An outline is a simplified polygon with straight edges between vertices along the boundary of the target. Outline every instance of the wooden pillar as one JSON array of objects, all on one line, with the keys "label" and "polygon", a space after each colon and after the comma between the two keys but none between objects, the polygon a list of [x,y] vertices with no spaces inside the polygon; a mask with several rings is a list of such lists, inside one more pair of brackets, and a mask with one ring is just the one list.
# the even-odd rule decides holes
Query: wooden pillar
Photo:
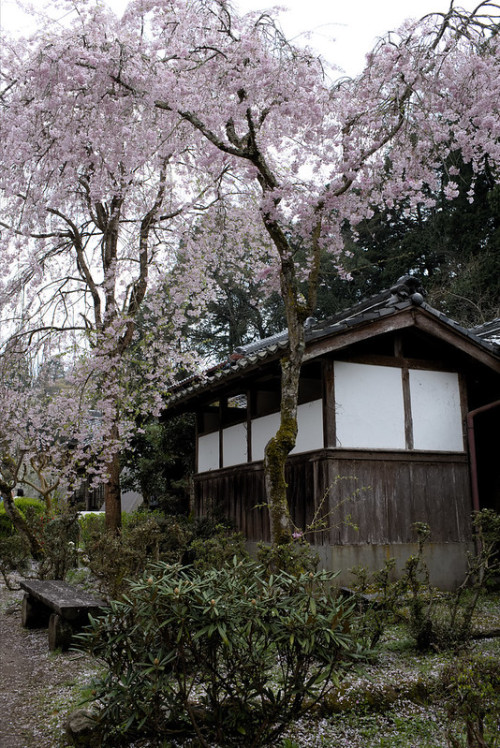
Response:
[{"label": "wooden pillar", "polygon": [[410,382],[408,361],[404,358],[403,341],[402,335],[399,332],[394,335],[394,356],[400,365],[402,374],[402,384],[404,415],[405,439],[405,446],[407,450],[414,450],[413,424],[411,403]]},{"label": "wooden pillar", "polygon": [[203,421],[203,410],[197,410],[195,418],[195,473],[199,473],[199,442],[200,434],[202,429]]},{"label": "wooden pillar", "polygon": [[223,447],[223,431],[225,411],[227,407],[227,398],[221,398],[219,402],[219,468],[223,468],[224,464]]},{"label": "wooden pillar", "polygon": [[335,409],[334,365],[334,361],[330,359],[323,360],[322,377],[323,385],[322,389],[323,411],[323,444],[325,448],[332,448],[336,447],[336,432]]},{"label": "wooden pillar", "polygon": [[247,401],[247,462],[252,462],[252,415],[253,395],[253,391],[249,388],[246,393]]},{"label": "wooden pillar", "polygon": [[409,371],[408,367],[405,363],[401,368],[402,374],[402,385],[404,409],[405,435],[405,445],[407,450],[414,450],[413,425],[411,402],[410,385]]}]

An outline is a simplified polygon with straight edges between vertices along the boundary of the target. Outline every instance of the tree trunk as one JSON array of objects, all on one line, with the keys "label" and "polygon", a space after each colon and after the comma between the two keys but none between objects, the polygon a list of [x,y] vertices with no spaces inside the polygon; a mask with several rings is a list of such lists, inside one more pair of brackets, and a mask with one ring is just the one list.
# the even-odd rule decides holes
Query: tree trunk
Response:
[{"label": "tree trunk", "polygon": [[277,432],[266,445],[264,463],[266,494],[270,516],[271,542],[278,544],[284,544],[292,540],[292,526],[286,492],[285,467],[288,455],[295,445],[298,428],[297,421],[298,384],[300,372],[300,366],[294,365],[288,357],[281,361],[282,377],[280,417],[280,425]]},{"label": "tree trunk", "polygon": [[292,540],[292,525],[286,492],[285,468],[287,457],[295,445],[298,430],[297,415],[300,373],[305,347],[304,319],[307,315],[306,306],[302,307],[298,300],[297,287],[293,263],[282,260],[281,279],[281,289],[287,317],[289,350],[288,355],[281,360],[281,388],[280,425],[276,435],[266,444],[264,464],[266,495],[270,517],[271,543],[284,544]]},{"label": "tree trunk", "polygon": [[24,536],[28,541],[31,553],[34,558],[38,558],[42,555],[42,550],[38,540],[35,536],[21,513],[14,504],[14,498],[12,494],[12,489],[2,488],[0,492],[2,497],[6,513],[11,520],[17,532]]},{"label": "tree trunk", "polygon": [[[115,451],[107,465],[108,480],[105,484],[104,496],[105,502],[105,516],[106,528],[114,532],[118,532],[121,527],[121,499],[120,476],[120,457],[119,453]],[[114,424],[112,428],[111,439],[115,444],[118,440],[119,434],[118,429],[118,425]]]}]

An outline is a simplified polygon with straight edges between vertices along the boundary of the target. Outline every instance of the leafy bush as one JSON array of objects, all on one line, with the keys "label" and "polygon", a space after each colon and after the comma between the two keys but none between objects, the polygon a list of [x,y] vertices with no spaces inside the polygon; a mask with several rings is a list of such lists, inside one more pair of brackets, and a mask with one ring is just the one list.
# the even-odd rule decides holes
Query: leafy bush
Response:
[{"label": "leafy bush", "polygon": [[302,539],[283,544],[271,544],[259,543],[258,548],[258,559],[265,567],[269,575],[278,571],[283,571],[295,575],[299,575],[308,572],[315,572],[319,563],[319,556],[311,548],[310,544]]},{"label": "leafy bush", "polygon": [[[45,510],[45,505],[43,501],[37,499],[25,497],[18,497],[14,499],[14,504],[25,518],[27,513],[30,510],[37,514],[42,514]],[[3,501],[0,505],[0,538],[4,538],[10,535],[14,535],[16,531],[9,516],[6,513]]]},{"label": "leafy bush", "polygon": [[467,554],[467,572],[463,582],[453,595],[445,596],[440,595],[430,586],[428,569],[423,557],[425,544],[430,536],[430,528],[425,523],[416,523],[415,527],[418,537],[418,552],[406,561],[405,585],[410,597],[410,631],[414,637],[419,651],[451,649],[458,649],[465,646],[470,642],[472,631],[472,620],[479,597],[486,589],[487,585],[499,569],[498,558],[498,549],[500,542],[500,516],[491,510],[485,509],[474,514],[472,520],[476,536],[477,554]]},{"label": "leafy bush", "polygon": [[0,572],[8,589],[14,589],[9,576],[13,572],[25,573],[29,566],[30,558],[31,559],[29,545],[26,539],[18,534],[4,536],[0,534]]},{"label": "leafy bush", "polygon": [[27,519],[35,533],[38,533],[42,553],[38,567],[38,576],[42,579],[64,579],[68,571],[77,565],[77,552],[79,537],[79,527],[76,513],[65,512],[58,514],[28,515]]},{"label": "leafy bush", "polygon": [[268,578],[263,567],[253,561],[234,561],[217,570],[198,572],[191,567],[155,563],[140,581],[134,582],[121,601],[112,602],[109,614],[92,622],[89,630],[81,636],[82,646],[105,663],[106,672],[95,686],[95,698],[102,707],[101,724],[110,744],[149,735],[161,739],[193,737],[204,747],[214,740],[218,745],[251,748],[273,745],[289,723],[311,709],[331,687],[331,678],[337,679],[362,652],[351,630],[353,611],[340,603],[332,587],[333,574],[325,571],[294,576],[281,572]]},{"label": "leafy bush", "polygon": [[6,538],[14,534],[14,529],[13,524],[10,518],[6,513],[2,505],[0,505],[0,539]]},{"label": "leafy bush", "polygon": [[168,517],[158,512],[138,511],[123,517],[122,532],[118,535],[105,529],[103,518],[90,515],[84,518],[82,536],[82,560],[95,576],[102,591],[112,597],[117,597],[124,592],[128,585],[127,580],[139,577],[151,561],[160,560],[172,562],[179,561],[186,548],[190,538],[190,532],[184,518]]},{"label": "leafy bush", "polygon": [[359,631],[367,638],[372,648],[377,644],[388,625],[395,623],[399,617],[400,597],[405,588],[405,580],[393,579],[395,566],[395,558],[389,558],[382,568],[371,573],[365,568],[360,566],[350,569],[356,580],[353,590],[353,600],[356,604],[361,614],[358,619]]},{"label": "leafy bush", "polygon": [[172,563],[181,562],[199,569],[219,568],[236,555],[240,558],[248,558],[243,535],[233,532],[228,526],[210,521],[194,521],[187,517],[166,515],[159,511],[140,510],[122,515],[122,529],[119,535],[106,531],[103,515],[86,515],[79,518],[82,561],[96,577],[102,591],[112,597],[117,597],[125,591],[129,580],[140,576],[149,562],[159,560]]},{"label": "leafy bush", "polygon": [[76,547],[78,539],[78,530],[75,516],[64,514],[59,515],[47,514],[44,502],[39,500],[25,497],[19,497],[14,500],[15,505],[23,515],[33,536],[37,539],[41,550],[36,559],[32,558],[27,538],[17,533],[10,518],[6,515],[4,506],[0,506],[0,571],[7,585],[11,585],[7,575],[15,571],[26,574],[28,570],[42,578],[63,579],[68,569],[76,564]]},{"label": "leafy bush", "polygon": [[[219,523],[213,527],[211,534],[207,536],[203,528],[199,528],[203,534],[192,538],[186,551],[182,558],[182,562],[192,564],[198,571],[221,568],[235,557],[241,560],[248,559],[249,555],[245,547],[245,539],[243,533],[234,533],[231,528]],[[194,530],[195,534],[199,530],[196,526]]]},{"label": "leafy bush", "polygon": [[79,533],[80,545],[83,550],[88,549],[95,536],[105,533],[105,513],[103,512],[79,513],[78,517]]},{"label": "leafy bush", "polygon": [[494,748],[500,745],[500,739],[498,719],[500,712],[500,664],[496,657],[482,655],[458,659],[442,673],[442,683],[447,695],[447,701],[449,725],[447,732],[448,743],[453,748],[487,748]]}]

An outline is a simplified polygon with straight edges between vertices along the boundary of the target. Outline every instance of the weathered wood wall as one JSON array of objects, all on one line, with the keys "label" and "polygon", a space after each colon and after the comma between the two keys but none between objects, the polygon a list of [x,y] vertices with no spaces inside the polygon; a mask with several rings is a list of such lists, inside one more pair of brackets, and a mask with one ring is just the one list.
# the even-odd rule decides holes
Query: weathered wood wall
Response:
[{"label": "weathered wood wall", "polygon": [[385,543],[407,543],[416,540],[412,525],[416,522],[426,522],[431,526],[433,542],[462,542],[471,540],[471,522],[472,502],[467,457],[461,454],[447,455],[432,453],[367,453],[362,456],[358,454],[344,454],[340,458],[332,456],[330,460],[332,522],[329,540],[330,544]]},{"label": "weathered wood wall", "polygon": [[[298,528],[304,529],[316,519],[316,527],[323,519],[325,527],[309,539],[317,544],[344,545],[367,543],[379,544],[412,542],[415,538],[411,524],[422,520],[430,525],[434,542],[462,542],[471,540],[471,496],[467,457],[463,454],[393,452],[331,449],[290,457],[287,468],[288,495],[293,519]],[[265,501],[264,480],[262,463],[258,462],[202,474],[195,477],[196,512],[200,517],[215,508],[233,521],[249,540],[269,540],[269,524]]]}]

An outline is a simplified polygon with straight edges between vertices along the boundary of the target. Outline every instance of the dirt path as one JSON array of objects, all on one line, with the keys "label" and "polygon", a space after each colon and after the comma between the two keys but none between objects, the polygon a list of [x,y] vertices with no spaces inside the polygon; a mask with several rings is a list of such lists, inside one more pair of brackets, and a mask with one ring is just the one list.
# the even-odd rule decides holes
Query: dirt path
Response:
[{"label": "dirt path", "polygon": [[21,627],[20,603],[23,592],[10,592],[0,580],[0,748],[55,748],[65,745],[63,723],[69,711],[76,707],[73,690],[76,685],[87,683],[91,673],[91,662],[74,653],[48,653],[47,630],[26,630]]}]

